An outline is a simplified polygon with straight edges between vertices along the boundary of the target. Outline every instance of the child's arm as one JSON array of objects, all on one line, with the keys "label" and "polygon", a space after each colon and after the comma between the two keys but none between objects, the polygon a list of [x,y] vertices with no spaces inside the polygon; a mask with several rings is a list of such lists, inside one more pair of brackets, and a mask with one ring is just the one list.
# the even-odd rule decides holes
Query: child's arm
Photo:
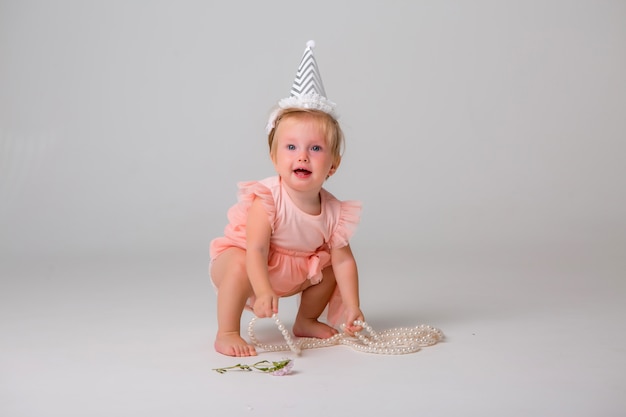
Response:
[{"label": "child's arm", "polygon": [[256,298],[253,308],[255,314],[259,317],[269,317],[278,312],[278,298],[271,287],[269,280],[268,269],[268,265],[269,245],[271,233],[271,227],[267,213],[260,199],[256,198],[249,209],[246,230],[247,235],[246,238],[247,249],[246,256],[246,265],[248,276]]},{"label": "child's arm", "polygon": [[339,288],[344,305],[346,309],[346,332],[351,333],[362,330],[359,326],[354,326],[352,321],[357,320],[365,321],[360,308],[358,277],[357,265],[349,244],[343,247],[331,249],[331,258],[332,266],[336,281]]}]

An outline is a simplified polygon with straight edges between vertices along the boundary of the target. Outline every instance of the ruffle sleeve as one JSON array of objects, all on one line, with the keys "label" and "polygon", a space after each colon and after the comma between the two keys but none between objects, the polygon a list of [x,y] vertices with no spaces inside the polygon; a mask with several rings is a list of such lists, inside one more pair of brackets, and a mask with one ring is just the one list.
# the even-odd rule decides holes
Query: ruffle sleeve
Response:
[{"label": "ruffle sleeve", "polygon": [[360,220],[362,205],[360,201],[342,201],[340,204],[339,216],[337,224],[329,240],[328,244],[329,248],[340,248],[349,244],[349,241],[355,232]]},{"label": "ruffle sleeve", "polygon": [[257,181],[238,182],[238,208],[247,215],[247,213],[255,198],[259,198],[268,214],[268,216],[273,232],[276,215],[276,208],[273,196],[271,190],[263,184]]}]

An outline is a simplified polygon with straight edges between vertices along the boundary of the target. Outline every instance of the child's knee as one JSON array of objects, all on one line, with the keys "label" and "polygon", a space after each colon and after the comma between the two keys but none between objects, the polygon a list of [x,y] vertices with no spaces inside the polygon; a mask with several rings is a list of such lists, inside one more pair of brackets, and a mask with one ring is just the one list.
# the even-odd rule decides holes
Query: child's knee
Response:
[{"label": "child's knee", "polygon": [[248,281],[245,257],[245,252],[241,253],[240,250],[235,250],[234,248],[225,252],[212,262],[211,277],[215,286],[219,288],[225,281],[232,282],[243,283]]}]

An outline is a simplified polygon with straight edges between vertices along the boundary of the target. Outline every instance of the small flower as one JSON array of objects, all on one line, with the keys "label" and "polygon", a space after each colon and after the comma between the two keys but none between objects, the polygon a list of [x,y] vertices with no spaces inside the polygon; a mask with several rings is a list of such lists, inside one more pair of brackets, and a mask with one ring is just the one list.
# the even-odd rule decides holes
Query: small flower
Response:
[{"label": "small flower", "polygon": [[[282,376],[290,374],[294,365],[294,361],[289,359],[287,360],[279,363],[280,365],[275,370],[271,372],[271,375],[278,376]],[[278,363],[274,362],[275,366]]]},{"label": "small flower", "polygon": [[290,374],[294,364],[294,360],[286,358],[280,361],[271,362],[267,360],[260,361],[252,365],[240,364],[228,367],[212,369],[219,373],[225,373],[229,370],[236,369],[246,371],[251,371],[256,370],[276,376],[282,376]]}]

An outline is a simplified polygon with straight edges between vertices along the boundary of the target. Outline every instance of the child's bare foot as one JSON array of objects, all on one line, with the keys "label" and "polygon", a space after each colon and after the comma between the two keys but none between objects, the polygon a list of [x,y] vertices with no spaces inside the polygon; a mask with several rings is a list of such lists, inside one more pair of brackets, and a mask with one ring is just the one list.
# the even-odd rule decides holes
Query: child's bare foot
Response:
[{"label": "child's bare foot", "polygon": [[237,333],[218,333],[214,345],[216,351],[225,355],[239,357],[256,356],[257,354],[254,346],[249,344]]},{"label": "child's bare foot", "polygon": [[329,326],[314,319],[299,319],[297,318],[293,327],[293,332],[295,336],[302,337],[310,337],[322,339],[326,339],[332,337],[339,332],[337,330]]}]

